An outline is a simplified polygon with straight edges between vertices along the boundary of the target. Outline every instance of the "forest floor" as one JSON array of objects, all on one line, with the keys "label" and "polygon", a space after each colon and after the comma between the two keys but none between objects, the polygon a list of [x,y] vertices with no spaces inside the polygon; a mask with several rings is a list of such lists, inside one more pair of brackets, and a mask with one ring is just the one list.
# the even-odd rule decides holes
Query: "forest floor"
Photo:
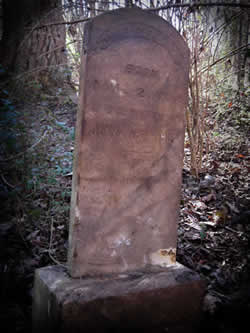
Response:
[{"label": "forest floor", "polygon": [[[0,197],[2,204],[0,226],[0,291],[1,299],[0,320],[5,332],[31,332],[31,319],[32,291],[35,269],[49,265],[60,264],[66,265],[72,172],[74,132],[77,108],[74,96],[59,89],[52,94],[37,92],[34,97],[21,102],[12,100],[8,91],[3,91],[1,96],[1,112],[0,124],[3,131],[0,148],[1,152]],[[209,130],[210,150],[204,157],[203,170],[197,178],[190,174],[189,146],[186,141],[179,225],[177,260],[196,271],[207,281],[207,293],[204,303],[204,319],[201,332],[225,332],[230,333],[239,332],[241,327],[247,327],[250,313],[250,220],[248,183],[249,163],[247,128],[230,123],[230,119],[219,124],[209,119],[216,124]]]}]

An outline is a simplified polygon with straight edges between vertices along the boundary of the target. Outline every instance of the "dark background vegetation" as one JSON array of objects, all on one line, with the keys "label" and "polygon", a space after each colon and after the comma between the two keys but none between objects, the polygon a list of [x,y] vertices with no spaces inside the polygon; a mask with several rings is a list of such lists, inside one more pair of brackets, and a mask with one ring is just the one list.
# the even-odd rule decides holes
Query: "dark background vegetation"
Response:
[{"label": "dark background vegetation", "polygon": [[0,0],[0,199],[2,204],[0,214],[0,319],[5,332],[31,332],[31,320],[32,289],[35,268],[53,264],[66,265],[74,140],[80,62],[85,22],[103,12],[120,7],[136,5],[168,20],[180,33],[187,42],[191,52],[191,64],[189,86],[189,103],[186,112],[186,131],[182,194],[180,205],[179,233],[177,260],[196,271],[206,279],[208,286],[204,306],[203,332],[239,332],[242,327],[247,327],[250,310],[250,240],[248,175],[249,171],[249,102],[250,48],[249,43],[250,17],[248,1],[198,1],[180,0],[152,1],[36,0]]}]

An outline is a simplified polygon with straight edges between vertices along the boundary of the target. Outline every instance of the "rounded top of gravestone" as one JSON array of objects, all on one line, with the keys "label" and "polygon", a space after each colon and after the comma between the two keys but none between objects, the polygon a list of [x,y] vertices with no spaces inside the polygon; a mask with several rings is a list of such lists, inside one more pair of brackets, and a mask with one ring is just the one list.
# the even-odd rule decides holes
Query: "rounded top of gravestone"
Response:
[{"label": "rounded top of gravestone", "polygon": [[[95,40],[91,40],[91,46],[88,50],[89,53],[108,48],[113,43],[121,42],[125,39],[146,39],[154,42],[165,48],[169,44],[168,51],[176,60],[176,62],[184,63],[189,61],[189,50],[187,44],[179,33],[171,24],[161,17],[153,13],[134,6],[133,8],[122,8],[104,13],[96,17],[87,24],[91,25],[90,29],[94,30]],[[94,26],[90,23],[94,21]]]}]

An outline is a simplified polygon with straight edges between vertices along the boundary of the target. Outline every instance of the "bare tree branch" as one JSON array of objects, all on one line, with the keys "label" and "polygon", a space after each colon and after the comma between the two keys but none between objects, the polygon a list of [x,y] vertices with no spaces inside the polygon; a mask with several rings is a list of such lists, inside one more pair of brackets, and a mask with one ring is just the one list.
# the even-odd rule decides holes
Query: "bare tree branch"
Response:
[{"label": "bare tree branch", "polygon": [[201,69],[199,72],[199,73],[202,72],[202,73],[209,69],[218,63],[221,62],[226,59],[234,55],[241,50],[250,46],[250,43],[248,43],[240,47],[229,52],[222,57],[213,62],[211,65],[207,66],[206,67]]},{"label": "bare tree branch", "polygon": [[34,30],[40,29],[52,26],[59,25],[63,25],[68,24],[66,25],[81,23],[81,22],[85,22],[91,19],[89,18],[84,18],[77,20],[73,21],[69,21],[53,22],[51,23],[38,26],[33,29]]},{"label": "bare tree branch", "polygon": [[203,3],[194,2],[196,3],[189,2],[191,3],[179,4],[172,4],[155,8],[150,8],[145,10],[150,11],[156,11],[165,10],[171,8],[175,8],[188,7],[192,8],[203,7],[219,6],[224,7],[233,7],[246,8],[250,8],[250,4],[236,3],[221,3],[219,2]]},{"label": "bare tree branch", "polygon": [[[219,7],[231,7],[246,8],[250,8],[250,4],[236,3],[222,3],[218,2],[204,3],[195,3],[189,2],[191,3],[179,4],[172,4],[156,8],[152,8],[144,9],[145,10],[155,12],[155,11],[166,10],[170,8],[176,8],[187,7],[191,8],[204,7],[218,6]],[[78,20],[72,21],[68,21],[54,22],[47,24],[41,25],[34,28],[33,30],[41,29],[47,27],[58,25],[68,25],[75,24],[88,21],[91,18],[83,18]],[[98,10],[104,12],[106,12],[103,10]]]}]

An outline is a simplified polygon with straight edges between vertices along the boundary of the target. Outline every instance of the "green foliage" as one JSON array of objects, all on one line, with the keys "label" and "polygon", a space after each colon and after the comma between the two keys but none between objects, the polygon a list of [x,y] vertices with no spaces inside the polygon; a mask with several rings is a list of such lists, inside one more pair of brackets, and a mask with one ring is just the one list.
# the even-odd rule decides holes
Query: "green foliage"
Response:
[{"label": "green foliage", "polygon": [[205,225],[203,224],[199,225],[201,226],[200,235],[201,241],[204,241],[206,239],[207,233],[207,229]]}]

